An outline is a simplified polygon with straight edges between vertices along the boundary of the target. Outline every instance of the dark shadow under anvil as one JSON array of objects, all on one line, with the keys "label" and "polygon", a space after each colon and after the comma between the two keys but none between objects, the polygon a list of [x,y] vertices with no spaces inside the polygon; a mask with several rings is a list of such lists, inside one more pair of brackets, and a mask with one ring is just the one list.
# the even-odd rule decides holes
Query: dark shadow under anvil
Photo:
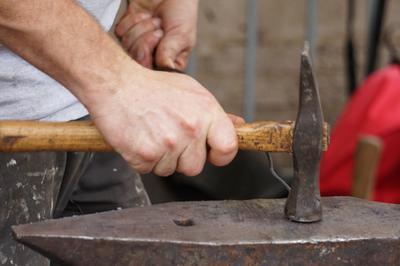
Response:
[{"label": "dark shadow under anvil", "polygon": [[331,197],[322,199],[324,214],[322,222],[306,224],[290,222],[283,214],[285,199],[264,199],[244,201],[221,201],[170,203],[151,206],[48,221],[34,224],[13,227],[16,239],[47,256],[58,260],[65,265],[400,265],[400,205],[371,202],[348,197]]}]

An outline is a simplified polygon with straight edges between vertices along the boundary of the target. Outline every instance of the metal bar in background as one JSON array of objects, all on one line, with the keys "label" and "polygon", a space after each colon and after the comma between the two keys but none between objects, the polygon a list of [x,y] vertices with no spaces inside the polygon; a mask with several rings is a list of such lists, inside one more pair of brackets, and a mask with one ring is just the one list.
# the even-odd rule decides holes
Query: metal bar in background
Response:
[{"label": "metal bar in background", "polygon": [[309,43],[310,47],[310,55],[313,60],[316,56],[316,47],[317,27],[317,0],[307,0],[306,21],[306,27],[305,34],[306,39]]},{"label": "metal bar in background", "polygon": [[368,6],[369,20],[369,30],[367,44],[368,42],[367,57],[366,76],[373,72],[376,68],[377,63],[379,54],[378,50],[380,42],[380,38],[382,30],[383,21],[385,13],[386,0],[369,0]]},{"label": "metal bar in background", "polygon": [[357,86],[357,63],[355,50],[354,43],[354,31],[355,9],[355,0],[348,0],[348,5],[346,27],[346,51],[345,55],[346,59],[346,71],[347,87],[348,95],[352,95],[355,91]]},{"label": "metal bar in background", "polygon": [[258,0],[247,0],[247,23],[246,40],[245,63],[245,77],[244,100],[244,118],[249,122],[253,121],[255,116],[256,98],[255,92],[256,90],[256,60],[257,48],[258,36],[257,32],[258,28],[258,7],[259,5]]}]

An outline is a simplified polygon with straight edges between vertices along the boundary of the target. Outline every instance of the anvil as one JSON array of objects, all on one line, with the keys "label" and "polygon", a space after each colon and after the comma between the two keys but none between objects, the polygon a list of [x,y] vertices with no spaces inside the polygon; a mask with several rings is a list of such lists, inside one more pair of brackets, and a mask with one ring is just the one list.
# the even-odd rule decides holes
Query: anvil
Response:
[{"label": "anvil", "polygon": [[17,226],[13,228],[16,239],[37,251],[65,265],[246,265],[400,265],[400,205],[378,203],[347,197],[322,198],[324,209],[324,220],[318,223],[295,223],[286,219],[282,211],[285,204],[284,199],[263,199],[244,201],[221,201],[170,203],[157,205],[47,221],[35,224]]}]

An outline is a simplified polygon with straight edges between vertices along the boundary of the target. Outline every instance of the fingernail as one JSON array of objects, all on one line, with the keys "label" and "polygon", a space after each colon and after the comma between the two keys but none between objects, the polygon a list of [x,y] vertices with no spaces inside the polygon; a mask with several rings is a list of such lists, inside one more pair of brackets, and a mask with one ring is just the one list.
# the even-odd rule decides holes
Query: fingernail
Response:
[{"label": "fingernail", "polygon": [[154,32],[154,36],[158,38],[161,38],[164,34],[163,30],[157,30]]},{"label": "fingernail", "polygon": [[168,67],[170,67],[172,69],[176,69],[176,66],[172,59],[168,59],[167,63]]},{"label": "fingernail", "polygon": [[136,56],[136,61],[140,61],[139,62],[143,60],[145,56],[145,54],[143,50],[142,49],[138,49]]},{"label": "fingernail", "polygon": [[161,19],[160,18],[156,18],[152,20],[153,25],[157,27],[160,27],[161,25]]}]

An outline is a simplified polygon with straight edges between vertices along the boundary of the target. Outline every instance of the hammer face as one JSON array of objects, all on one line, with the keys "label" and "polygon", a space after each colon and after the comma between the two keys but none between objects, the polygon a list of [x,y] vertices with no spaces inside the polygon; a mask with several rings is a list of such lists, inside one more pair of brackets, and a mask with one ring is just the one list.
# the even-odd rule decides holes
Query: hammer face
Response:
[{"label": "hammer face", "polygon": [[286,215],[290,220],[298,222],[315,222],[322,220],[322,211],[320,201],[320,197],[318,177],[320,161],[322,150],[324,120],[318,90],[312,69],[311,62],[307,43],[301,57],[300,86],[299,110],[294,131],[293,142],[293,148],[294,180],[287,201],[285,211]]}]

